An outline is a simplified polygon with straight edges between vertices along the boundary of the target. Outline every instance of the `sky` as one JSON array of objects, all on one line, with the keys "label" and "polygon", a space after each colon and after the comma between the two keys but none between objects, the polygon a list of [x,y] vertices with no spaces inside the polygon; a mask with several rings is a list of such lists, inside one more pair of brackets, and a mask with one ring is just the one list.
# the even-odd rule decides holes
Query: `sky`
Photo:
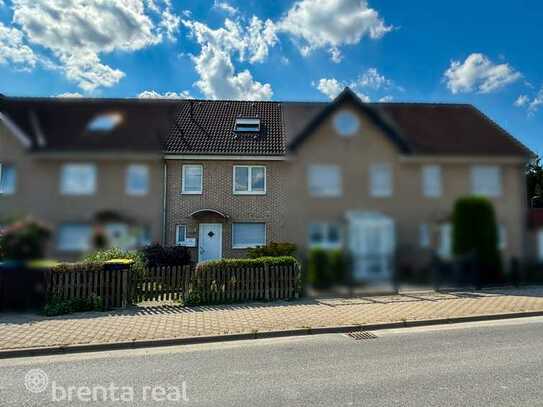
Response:
[{"label": "sky", "polygon": [[294,100],[325,101],[333,98],[348,85],[365,101],[471,103],[537,153],[543,155],[543,49],[540,44],[543,34],[543,2],[536,0],[464,0],[446,1],[424,0],[400,1],[380,0],[14,0],[0,0],[0,93],[11,96],[92,97],[156,97],[261,100]]}]

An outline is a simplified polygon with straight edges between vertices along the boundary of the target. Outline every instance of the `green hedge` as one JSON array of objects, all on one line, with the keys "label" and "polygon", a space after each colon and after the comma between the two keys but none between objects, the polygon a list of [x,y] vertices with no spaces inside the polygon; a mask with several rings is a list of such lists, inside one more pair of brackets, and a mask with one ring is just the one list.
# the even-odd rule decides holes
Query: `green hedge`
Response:
[{"label": "green hedge", "polygon": [[309,284],[316,288],[323,289],[331,287],[334,284],[344,284],[347,273],[348,261],[344,252],[341,249],[327,250],[320,248],[314,248],[309,251],[308,262],[308,271],[307,278]]},{"label": "green hedge", "polygon": [[199,263],[196,268],[196,272],[224,266],[233,267],[263,266],[267,265],[271,266],[276,265],[299,265],[297,259],[291,256],[281,256],[279,257],[263,257],[252,259],[227,259],[213,260]]},{"label": "green hedge", "polygon": [[264,257],[274,257],[293,256],[297,250],[297,246],[295,244],[286,242],[272,242],[265,246],[261,246],[254,248],[249,248],[247,257],[252,259]]},{"label": "green hedge", "polygon": [[502,277],[502,265],[500,253],[498,247],[498,232],[494,208],[491,201],[483,197],[465,197],[457,200],[454,207],[453,214],[453,251],[456,256],[463,256],[473,254],[477,262],[479,272],[483,282],[488,282],[495,281]]}]

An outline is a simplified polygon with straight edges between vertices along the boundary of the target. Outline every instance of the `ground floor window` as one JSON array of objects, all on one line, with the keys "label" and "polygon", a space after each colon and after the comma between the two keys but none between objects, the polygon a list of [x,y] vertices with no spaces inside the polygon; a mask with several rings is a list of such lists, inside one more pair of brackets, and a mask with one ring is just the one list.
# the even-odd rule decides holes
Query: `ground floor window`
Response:
[{"label": "ground floor window", "polygon": [[543,262],[543,229],[539,229],[538,233],[537,234],[537,242],[538,248],[537,246],[538,254],[538,260],[541,262]]},{"label": "ground floor window", "polygon": [[236,249],[249,248],[259,246],[264,246],[266,243],[266,227],[265,223],[233,223],[232,228],[232,247]]},{"label": "ground floor window", "polygon": [[448,223],[440,225],[440,241],[438,251],[439,256],[444,259],[450,259],[452,256],[452,225]]},{"label": "ground floor window", "polygon": [[60,226],[58,233],[58,246],[59,250],[68,251],[88,251],[91,247],[91,243],[92,229],[90,225],[82,224],[65,224]]},{"label": "ground floor window", "polygon": [[185,243],[187,235],[187,226],[183,224],[181,224],[176,226],[176,245],[182,245]]},{"label": "ground floor window", "polygon": [[311,223],[309,227],[309,243],[310,247],[337,248],[341,247],[341,236],[340,225],[333,223]]}]

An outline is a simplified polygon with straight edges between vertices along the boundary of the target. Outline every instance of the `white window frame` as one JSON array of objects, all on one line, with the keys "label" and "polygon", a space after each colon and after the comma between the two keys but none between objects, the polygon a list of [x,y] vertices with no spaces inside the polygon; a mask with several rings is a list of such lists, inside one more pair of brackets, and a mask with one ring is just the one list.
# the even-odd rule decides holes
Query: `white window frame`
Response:
[{"label": "white window frame", "polygon": [[[500,166],[494,165],[476,165],[471,167],[471,186],[472,194],[488,197],[498,197],[502,196],[503,190],[502,170]],[[491,188],[487,180],[482,180],[478,177],[487,176],[491,173],[493,173],[497,176],[495,189]]]},{"label": "white window frame", "polygon": [[[199,164],[186,164],[182,166],[182,187],[181,192],[182,194],[193,195],[199,195],[203,194],[203,184],[204,172],[203,165]],[[185,190],[186,182],[186,172],[189,167],[196,167],[200,168],[201,173],[200,180],[200,187],[199,191],[187,191]]]},{"label": "white window frame", "polygon": [[453,225],[450,223],[440,224],[439,235],[440,239],[439,240],[439,244],[438,253],[440,257],[447,260],[453,258]]},{"label": "white window frame", "polygon": [[436,198],[441,197],[443,192],[442,181],[442,170],[441,166],[437,165],[424,165],[422,168],[421,173],[423,196],[430,198]]},{"label": "white window frame", "polygon": [[[339,223],[329,222],[310,222],[307,232],[308,234],[308,246],[311,248],[334,249],[339,249],[343,247],[343,235],[341,226]],[[320,227],[322,236],[325,238],[322,243],[313,242],[311,239],[311,228],[314,226]],[[338,230],[338,238],[339,238],[337,242],[330,242],[327,238],[329,234],[329,229],[332,227],[336,227]]]},{"label": "white window frame", "polygon": [[[181,246],[185,244],[187,237],[188,226],[185,224],[177,224],[175,230],[175,237],[176,245]],[[179,233],[181,228],[184,228],[184,236],[183,240],[180,240],[179,237]]]},{"label": "white window frame", "polygon": [[[232,181],[233,185],[233,194],[238,195],[263,195],[267,193],[267,170],[266,166],[262,165],[233,165],[233,177]],[[240,191],[236,190],[236,168],[248,168],[248,191]],[[253,191],[252,186],[252,172],[254,168],[262,168],[264,171],[264,191]]]},{"label": "white window frame", "polygon": [[[254,248],[260,246],[265,246],[267,243],[267,224],[264,222],[236,222],[232,224],[232,231],[231,235],[232,243],[232,249],[241,249]],[[236,226],[241,225],[245,225],[248,224],[259,224],[264,225],[264,235],[263,242],[255,242],[248,244],[236,244],[234,238],[235,240],[235,232],[234,230]]]},{"label": "white window frame", "polygon": [[[59,251],[72,252],[82,252],[90,250],[92,245],[92,229],[91,225],[82,223],[66,223],[59,226],[57,238],[57,246]],[[76,227],[83,227],[88,228],[89,233],[87,245],[84,247],[73,247],[63,246],[61,240],[61,228],[66,227],[71,227],[69,226]]]},{"label": "white window frame", "polygon": [[539,262],[543,262],[543,228],[539,228],[537,232],[537,258]]},{"label": "white window frame", "polygon": [[[143,196],[147,195],[149,191],[150,179],[150,175],[149,166],[144,164],[132,164],[127,167],[126,171],[125,186],[125,190],[127,195],[136,196]],[[131,187],[130,178],[132,171],[142,171],[142,174],[145,174],[146,180],[145,189],[143,190],[134,189]]]},{"label": "white window frame", "polygon": [[[68,163],[62,165],[61,170],[60,187],[60,191],[62,195],[93,195],[96,193],[97,183],[97,168],[95,164],[89,163]],[[80,169],[85,168],[91,170],[90,174],[92,181],[90,182],[91,188],[87,190],[81,191],[83,190],[77,191],[71,190],[65,185],[68,169],[78,168]]]},{"label": "white window frame", "polygon": [[3,174],[4,168],[11,168],[14,172],[14,181],[12,186],[10,189],[4,190],[0,189],[0,195],[11,195],[15,194],[16,190],[17,180],[17,174],[16,169],[14,165],[9,165],[1,163],[0,164],[0,188],[1,186],[1,182]]},{"label": "white window frame", "polygon": [[[309,193],[312,197],[321,198],[336,198],[342,196],[342,184],[343,184],[341,168],[337,165],[321,164],[313,164],[308,166],[308,187]],[[334,189],[330,188],[327,190],[319,190],[314,188],[314,186],[319,184],[319,179],[320,177],[317,173],[320,171],[334,171],[337,176],[337,184]]]},{"label": "white window frame", "polygon": [[[376,163],[371,165],[369,173],[370,177],[369,183],[370,191],[370,196],[378,198],[385,198],[393,196],[394,185],[394,181],[393,170],[392,165],[387,163]],[[388,178],[388,184],[384,187],[377,185],[377,181],[376,177],[378,176],[377,171],[386,171],[386,175]]]}]

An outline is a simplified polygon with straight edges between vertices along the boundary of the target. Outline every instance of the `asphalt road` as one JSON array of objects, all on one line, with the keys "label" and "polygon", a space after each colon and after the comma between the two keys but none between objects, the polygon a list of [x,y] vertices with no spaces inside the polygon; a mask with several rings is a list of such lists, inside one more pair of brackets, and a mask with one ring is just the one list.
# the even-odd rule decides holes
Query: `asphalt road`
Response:
[{"label": "asphalt road", "polygon": [[[357,341],[339,334],[188,346],[156,349],[4,360],[0,360],[0,406],[92,405],[178,405],[231,406],[462,406],[484,405],[497,406],[543,405],[543,318],[530,318],[521,320],[463,324],[453,326],[382,331],[376,332],[377,338]],[[41,393],[30,393],[27,387],[36,391],[46,386]],[[48,376],[45,384],[43,373]]]}]

